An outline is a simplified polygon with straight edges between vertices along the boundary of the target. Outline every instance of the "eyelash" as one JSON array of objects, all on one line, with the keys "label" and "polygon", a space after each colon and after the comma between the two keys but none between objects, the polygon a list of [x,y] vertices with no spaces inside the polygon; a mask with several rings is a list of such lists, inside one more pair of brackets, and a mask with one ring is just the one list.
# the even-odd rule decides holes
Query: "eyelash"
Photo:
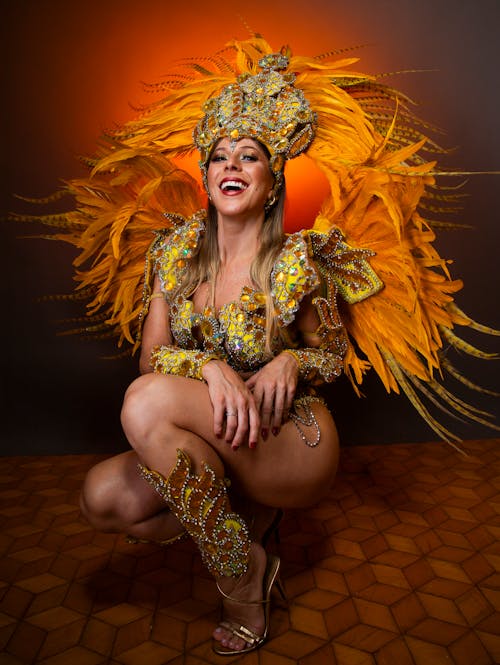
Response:
[{"label": "eyelash", "polygon": [[[258,161],[258,157],[254,155],[248,154],[243,154],[241,157],[242,160],[248,160],[254,162]],[[216,155],[212,157],[211,161],[215,162],[219,162],[224,161],[227,159],[225,155]]]}]

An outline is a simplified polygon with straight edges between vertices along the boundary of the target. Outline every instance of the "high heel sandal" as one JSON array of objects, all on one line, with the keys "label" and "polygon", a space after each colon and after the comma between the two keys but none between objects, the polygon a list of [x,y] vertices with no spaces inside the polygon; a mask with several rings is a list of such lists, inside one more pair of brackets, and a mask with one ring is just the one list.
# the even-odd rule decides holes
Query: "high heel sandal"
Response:
[{"label": "high heel sandal", "polygon": [[235,649],[227,649],[218,642],[213,644],[213,650],[217,655],[226,656],[241,655],[256,650],[267,640],[269,629],[270,605],[270,601],[272,589],[275,584],[283,599],[285,599],[284,591],[279,578],[280,561],[279,557],[272,555],[268,555],[267,560],[266,570],[263,581],[263,599],[258,601],[245,601],[233,598],[227,594],[217,584],[217,587],[222,596],[232,602],[244,605],[265,605],[264,616],[265,621],[264,626],[264,631],[262,635],[257,634],[245,626],[225,621],[221,622],[220,626],[229,632],[234,636],[243,640],[248,645],[239,650]]}]

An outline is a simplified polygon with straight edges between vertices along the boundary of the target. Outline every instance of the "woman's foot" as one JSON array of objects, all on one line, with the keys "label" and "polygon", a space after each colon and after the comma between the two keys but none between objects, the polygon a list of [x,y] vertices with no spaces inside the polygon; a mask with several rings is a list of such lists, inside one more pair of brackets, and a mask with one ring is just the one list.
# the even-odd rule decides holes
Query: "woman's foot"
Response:
[{"label": "woman's foot", "polygon": [[260,637],[264,635],[266,625],[266,607],[263,596],[263,584],[266,573],[267,558],[264,550],[260,544],[253,542],[250,548],[249,566],[247,572],[239,578],[227,577],[220,577],[217,581],[218,586],[222,593],[231,597],[223,599],[222,623],[213,631],[213,638],[229,651],[240,651],[245,650],[250,642],[237,635],[229,626],[238,628],[243,627],[255,635]]}]

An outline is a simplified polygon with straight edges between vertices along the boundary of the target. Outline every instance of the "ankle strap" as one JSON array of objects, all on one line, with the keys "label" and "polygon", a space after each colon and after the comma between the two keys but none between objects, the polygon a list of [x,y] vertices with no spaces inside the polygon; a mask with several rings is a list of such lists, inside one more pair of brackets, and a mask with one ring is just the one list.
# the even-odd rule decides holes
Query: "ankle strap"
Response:
[{"label": "ankle strap", "polygon": [[237,599],[229,595],[222,590],[218,582],[215,583],[219,592],[224,598],[232,602],[237,603],[243,605],[252,606],[256,606],[266,604],[270,602],[270,598],[254,601],[248,601]]}]

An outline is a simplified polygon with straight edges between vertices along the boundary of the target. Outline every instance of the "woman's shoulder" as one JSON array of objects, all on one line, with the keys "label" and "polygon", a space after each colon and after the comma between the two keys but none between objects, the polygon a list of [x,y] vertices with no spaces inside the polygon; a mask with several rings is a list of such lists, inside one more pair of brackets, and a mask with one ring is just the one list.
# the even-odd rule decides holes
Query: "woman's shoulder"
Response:
[{"label": "woman's shoulder", "polygon": [[206,220],[206,211],[198,211],[189,218],[185,218],[179,215],[166,214],[171,226],[159,231],[151,249],[150,259],[153,263],[160,280],[162,290],[166,295],[174,289],[182,278],[187,269],[189,262],[198,252],[201,238],[205,230]]},{"label": "woman's shoulder", "polygon": [[303,298],[318,288],[320,281],[312,250],[312,246],[307,235],[303,230],[287,236],[274,264],[271,274],[271,292],[277,312],[280,324],[285,326],[291,323]]}]

